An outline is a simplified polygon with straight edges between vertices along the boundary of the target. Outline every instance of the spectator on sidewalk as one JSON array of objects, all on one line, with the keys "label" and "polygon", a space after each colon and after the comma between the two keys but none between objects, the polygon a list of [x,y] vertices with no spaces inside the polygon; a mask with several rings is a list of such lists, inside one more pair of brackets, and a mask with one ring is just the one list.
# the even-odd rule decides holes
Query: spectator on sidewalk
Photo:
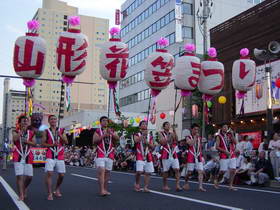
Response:
[{"label": "spectator on sidewalk", "polygon": [[274,133],[273,138],[269,143],[269,147],[268,147],[270,151],[270,158],[273,169],[274,175],[275,177],[279,177],[280,158],[280,139],[278,134],[276,133]]},{"label": "spectator on sidewalk", "polygon": [[268,160],[265,159],[265,151],[264,153],[263,151],[259,153],[259,158],[253,170],[254,171],[250,173],[251,183],[252,184],[257,184],[262,186],[266,184],[269,180],[269,179],[273,179],[273,172],[271,164]]}]

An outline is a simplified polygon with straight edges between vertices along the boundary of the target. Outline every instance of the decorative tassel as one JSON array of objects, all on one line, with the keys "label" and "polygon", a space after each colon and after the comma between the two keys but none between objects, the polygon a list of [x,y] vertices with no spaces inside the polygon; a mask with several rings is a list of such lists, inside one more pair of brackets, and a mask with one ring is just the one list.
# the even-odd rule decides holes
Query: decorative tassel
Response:
[{"label": "decorative tassel", "polygon": [[66,108],[67,112],[69,112],[71,108],[71,86],[72,85],[68,84],[66,86],[66,98],[65,96],[66,100]]},{"label": "decorative tassel", "polygon": [[32,94],[31,87],[28,87],[27,90],[28,95],[27,93],[28,108],[27,115],[30,116],[32,115],[33,109],[33,105],[32,96],[33,98]]},{"label": "decorative tassel", "polygon": [[120,117],[121,115],[121,114],[118,102],[116,95],[116,90],[117,89],[113,88],[113,96],[114,106],[115,114]]}]

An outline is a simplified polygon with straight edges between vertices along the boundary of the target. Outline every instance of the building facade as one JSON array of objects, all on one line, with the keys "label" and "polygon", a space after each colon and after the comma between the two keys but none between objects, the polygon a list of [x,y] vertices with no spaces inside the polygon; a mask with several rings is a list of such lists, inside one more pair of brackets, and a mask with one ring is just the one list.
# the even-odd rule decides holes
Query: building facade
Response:
[{"label": "building facade", "polygon": [[[91,110],[105,110],[107,105],[107,84],[101,77],[99,73],[99,50],[98,46],[108,40],[109,20],[94,17],[79,15],[78,10],[78,8],[67,5],[65,2],[57,0],[43,0],[42,8],[39,8],[33,19],[40,21],[40,27],[38,31],[39,35],[47,41],[47,53],[45,69],[42,78],[60,80],[61,78],[61,74],[58,70],[56,64],[56,43],[59,36],[60,32],[67,31],[68,27],[68,20],[69,16],[78,15],[80,16],[81,22],[80,28],[83,34],[87,35],[89,44],[88,49],[87,69],[80,75],[76,77],[75,81],[91,83],[93,84],[83,84],[73,83],[71,90],[71,102],[72,112],[75,112],[86,109]],[[34,102],[40,104],[46,109],[36,108],[36,111],[42,111],[46,113],[58,114],[61,91],[61,82],[38,81],[33,89]],[[65,113],[66,115],[71,113]]]},{"label": "building facade", "polygon": [[10,79],[6,78],[4,81],[3,104],[3,108],[2,123],[3,121],[2,128],[2,132],[1,139],[3,143],[4,139],[11,140],[11,138],[12,130],[15,129],[16,125],[17,118],[20,114],[25,113],[25,108],[26,104],[25,97],[25,91],[10,90]]},{"label": "building facade", "polygon": [[[280,19],[280,13],[278,12],[280,8],[280,2],[276,0],[266,0],[255,7],[248,10],[217,26],[210,31],[211,35],[211,44],[219,50],[220,55],[219,59],[224,65],[227,70],[225,73],[225,85],[223,90],[220,95],[224,95],[227,99],[227,103],[223,105],[216,103],[213,109],[213,120],[217,125],[221,125],[225,123],[230,124],[238,133],[259,132],[266,135],[267,125],[266,110],[266,106],[268,99],[265,72],[264,62],[256,60],[253,53],[254,48],[263,49],[267,49],[269,42],[274,41],[280,42],[280,33],[279,29]],[[239,59],[239,53],[240,49],[246,47],[250,50],[251,59],[255,60],[257,64],[256,75],[256,83],[252,90],[248,92],[244,102],[244,115],[240,115],[240,107],[241,101],[235,98],[235,92],[232,87],[232,65],[235,60]],[[277,93],[279,89],[274,85],[272,88],[272,102],[274,130],[279,132],[280,128],[279,120],[280,106],[280,99]],[[271,61],[271,73],[272,85],[279,78],[280,72],[280,54],[278,54],[278,60]],[[258,27],[261,25],[265,27]]]},{"label": "building facade", "polygon": [[[123,41],[129,45],[130,53],[128,75],[120,84],[119,90],[121,110],[127,112],[135,111],[140,112],[147,112],[149,104],[149,98],[150,94],[149,89],[144,80],[145,58],[157,49],[156,41],[161,37],[166,37],[169,41],[168,50],[176,59],[183,50],[183,46],[187,43],[195,43],[197,47],[197,53],[203,54],[203,39],[200,30],[198,17],[196,15],[198,11],[201,11],[201,1],[197,0],[127,0],[121,7],[122,18],[121,27],[121,36]],[[224,0],[215,0],[211,10],[211,18],[208,23],[210,28],[226,20],[255,5],[259,1],[239,0],[232,1]],[[192,103],[189,99],[184,102],[184,107],[178,111],[186,116],[181,119],[187,123],[182,127],[188,127],[192,121],[190,116]],[[164,101],[169,100],[170,91],[176,91],[172,88],[167,91],[162,91],[161,95],[163,95],[162,100],[158,100],[158,105],[157,109],[172,110],[174,106],[167,108]]]}]

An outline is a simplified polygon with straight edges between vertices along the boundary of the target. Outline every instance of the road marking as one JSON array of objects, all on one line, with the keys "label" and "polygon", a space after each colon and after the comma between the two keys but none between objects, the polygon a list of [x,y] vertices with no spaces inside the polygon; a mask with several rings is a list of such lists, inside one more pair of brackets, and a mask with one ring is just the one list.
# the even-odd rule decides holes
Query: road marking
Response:
[{"label": "road marking", "polygon": [[10,196],[18,208],[20,210],[30,210],[30,209],[23,201],[19,201],[18,198],[17,194],[14,191],[10,186],[4,179],[1,175],[0,177],[0,181],[3,186]]},{"label": "road marking", "polygon": [[151,193],[157,194],[170,197],[180,199],[189,201],[201,204],[205,204],[206,205],[218,207],[226,209],[237,210],[243,210],[240,208],[238,208],[230,206],[214,203],[201,200],[191,198],[182,196],[160,192],[158,191],[150,190]]},{"label": "road marking", "polygon": [[[234,187],[241,190],[257,192],[265,193],[276,194],[280,194],[280,192],[268,190],[264,190],[252,188],[240,187]],[[115,171],[111,171],[112,173],[127,174],[125,175],[135,176],[135,174],[133,173],[121,172]],[[208,183],[202,183],[205,185],[210,186],[214,186],[214,184]],[[162,179],[162,177],[152,176],[151,177],[151,178],[158,179]],[[97,169],[91,168],[83,168],[81,169],[95,170]],[[218,185],[221,187],[228,188],[228,186],[226,185]],[[194,181],[188,181],[191,183],[198,184],[198,182]],[[175,179],[173,178],[168,178],[168,180],[175,181]],[[180,180],[180,182],[184,182],[184,180]],[[75,167],[73,166],[68,166],[71,167]],[[76,166],[75,168],[77,168]]]},{"label": "road marking", "polygon": [[[79,177],[93,180],[98,181],[98,179],[96,178],[86,176],[73,173],[71,173],[71,175]],[[107,182],[111,184],[113,182],[111,181]]]}]

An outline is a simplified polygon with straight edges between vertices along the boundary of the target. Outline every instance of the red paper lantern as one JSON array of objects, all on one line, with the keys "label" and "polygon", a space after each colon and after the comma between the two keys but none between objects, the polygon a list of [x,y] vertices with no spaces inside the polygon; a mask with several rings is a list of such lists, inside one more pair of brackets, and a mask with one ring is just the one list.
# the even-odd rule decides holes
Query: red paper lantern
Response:
[{"label": "red paper lantern", "polygon": [[108,81],[109,87],[110,89],[114,89],[116,86],[118,81],[123,79],[126,77],[128,66],[128,60],[129,54],[128,45],[124,43],[119,38],[115,38],[113,37],[119,34],[119,29],[115,27],[114,27],[110,29],[110,33],[112,37],[109,41],[109,42],[104,43],[100,51],[100,74],[103,78],[104,79]]},{"label": "red paper lantern", "polygon": [[280,88],[280,78],[277,78],[275,84],[277,88]]},{"label": "red paper lantern", "polygon": [[165,119],[166,118],[166,114],[165,113],[161,113],[160,116],[161,119]]}]

